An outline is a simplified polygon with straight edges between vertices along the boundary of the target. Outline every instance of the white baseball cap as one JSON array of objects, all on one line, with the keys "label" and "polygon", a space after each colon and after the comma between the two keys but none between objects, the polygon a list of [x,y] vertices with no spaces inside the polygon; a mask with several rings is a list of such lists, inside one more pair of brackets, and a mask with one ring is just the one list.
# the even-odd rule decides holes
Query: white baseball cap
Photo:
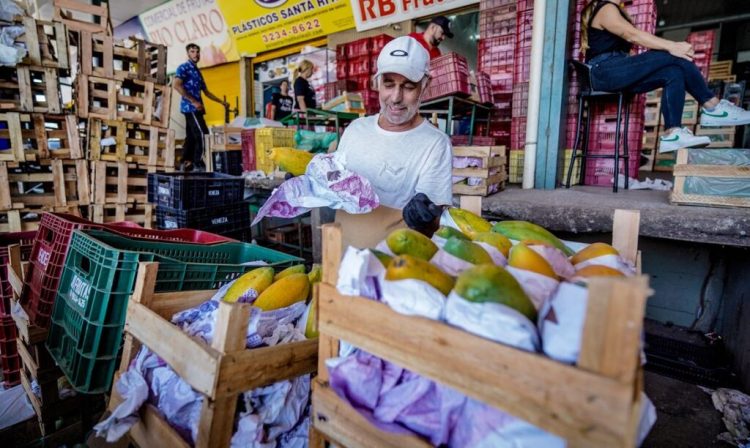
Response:
[{"label": "white baseball cap", "polygon": [[414,82],[419,82],[425,75],[429,75],[429,54],[425,48],[414,38],[406,36],[402,36],[390,41],[381,51],[377,60],[377,70],[376,77],[388,73],[394,73],[399,74]]}]

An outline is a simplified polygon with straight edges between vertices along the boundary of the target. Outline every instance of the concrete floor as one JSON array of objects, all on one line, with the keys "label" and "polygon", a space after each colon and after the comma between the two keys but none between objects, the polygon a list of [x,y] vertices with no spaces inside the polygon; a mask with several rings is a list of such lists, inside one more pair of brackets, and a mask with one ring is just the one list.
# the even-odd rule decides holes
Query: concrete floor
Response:
[{"label": "concrete floor", "polygon": [[750,247],[750,209],[680,206],[669,204],[669,191],[635,190],[621,190],[614,194],[610,188],[582,186],[552,190],[524,190],[515,185],[510,185],[503,191],[485,198],[483,202],[483,210],[486,215],[502,219],[515,219],[532,221],[554,232],[588,233],[593,232],[610,232],[612,227],[612,217],[615,209],[637,209],[641,211],[640,235],[665,239],[745,247]]}]

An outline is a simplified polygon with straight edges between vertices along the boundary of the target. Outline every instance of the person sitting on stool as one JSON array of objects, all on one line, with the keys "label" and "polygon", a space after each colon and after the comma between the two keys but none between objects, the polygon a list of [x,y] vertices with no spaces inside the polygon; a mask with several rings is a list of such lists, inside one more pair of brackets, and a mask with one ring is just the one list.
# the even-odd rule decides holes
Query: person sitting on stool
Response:
[{"label": "person sitting on stool", "polygon": [[[630,17],[618,4],[607,0],[593,0],[582,10],[581,25],[581,51],[591,68],[591,81],[594,88],[603,91],[626,91],[634,93],[643,93],[663,87],[662,100],[665,133],[660,138],[659,153],[675,151],[680,148],[700,147],[710,145],[710,138],[703,136],[694,136],[688,128],[680,126],[687,91],[702,105],[700,126],[733,126],[750,124],[750,112],[736,106],[725,100],[719,100],[709,88],[697,66],[692,62],[695,52],[688,42],[676,42],[657,37],[634,26]],[[646,52],[636,55],[629,54],[633,44],[648,48]]]}]

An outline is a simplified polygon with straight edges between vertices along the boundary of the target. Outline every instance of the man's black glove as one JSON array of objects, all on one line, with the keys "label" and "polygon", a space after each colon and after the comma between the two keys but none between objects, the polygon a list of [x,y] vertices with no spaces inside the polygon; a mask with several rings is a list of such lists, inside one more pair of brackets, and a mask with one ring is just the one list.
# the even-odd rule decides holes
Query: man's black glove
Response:
[{"label": "man's black glove", "polygon": [[403,209],[403,217],[408,227],[416,230],[420,230],[433,227],[435,222],[442,212],[442,207],[435,204],[423,193],[419,193],[411,199]]}]

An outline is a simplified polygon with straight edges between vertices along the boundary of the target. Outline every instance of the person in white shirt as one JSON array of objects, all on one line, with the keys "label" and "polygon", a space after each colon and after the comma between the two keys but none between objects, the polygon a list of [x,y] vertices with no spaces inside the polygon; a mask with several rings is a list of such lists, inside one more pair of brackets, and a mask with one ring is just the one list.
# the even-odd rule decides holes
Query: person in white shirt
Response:
[{"label": "person in white shirt", "polygon": [[351,123],[344,132],[337,150],[342,157],[347,168],[365,177],[370,181],[384,206],[403,210],[403,217],[409,227],[431,234],[436,228],[443,206],[451,204],[452,195],[451,168],[452,163],[451,144],[448,136],[418,114],[421,98],[429,82],[429,54],[415,39],[405,36],[393,40],[384,47],[378,57],[376,79],[378,86],[380,105],[380,114],[358,119]]}]

